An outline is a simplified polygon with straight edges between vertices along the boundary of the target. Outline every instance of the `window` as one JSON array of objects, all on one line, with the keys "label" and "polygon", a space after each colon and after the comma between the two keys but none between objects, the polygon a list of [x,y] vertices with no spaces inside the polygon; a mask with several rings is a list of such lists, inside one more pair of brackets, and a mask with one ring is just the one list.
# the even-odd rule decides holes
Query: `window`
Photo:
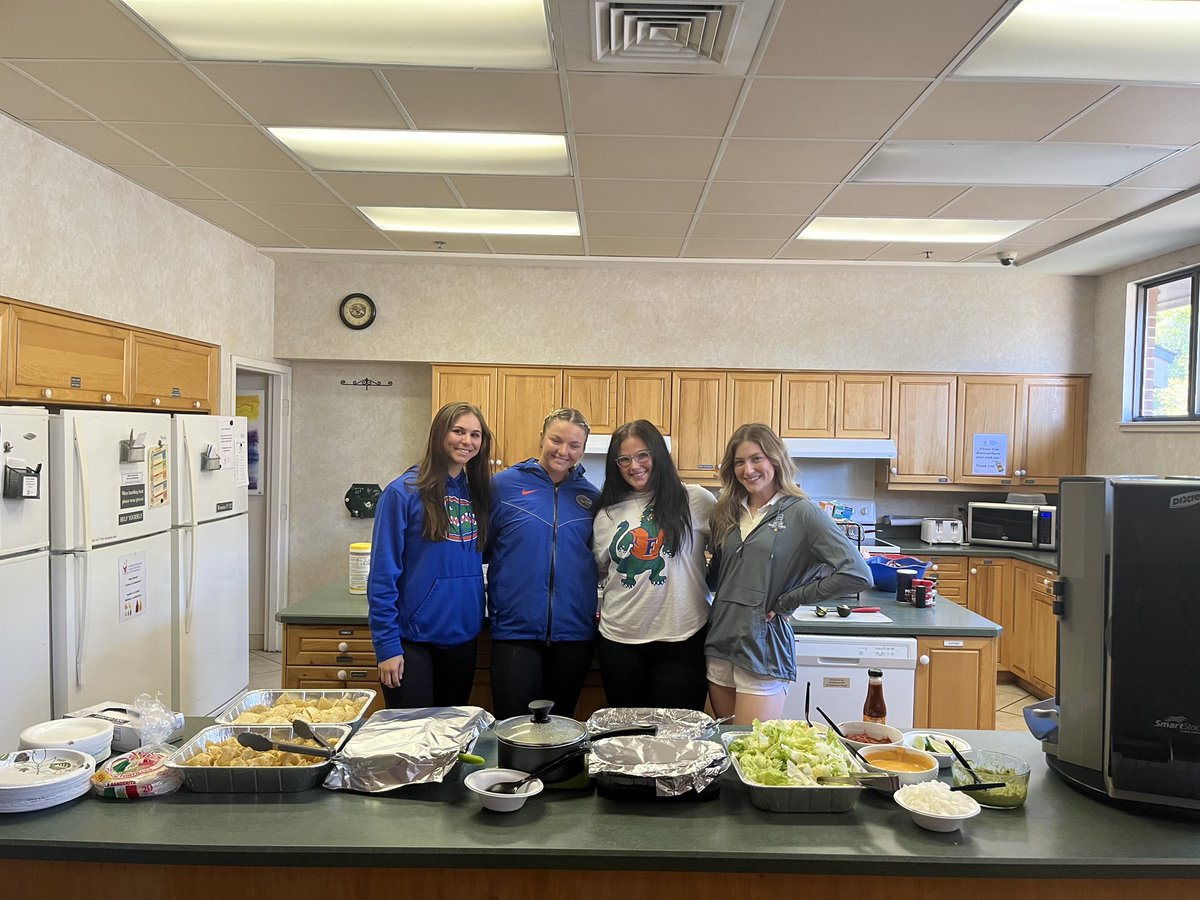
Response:
[{"label": "window", "polygon": [[1200,266],[1190,270],[1140,285],[1137,300],[1137,337],[1135,346],[1134,401],[1133,417],[1135,421],[1200,420],[1200,389],[1197,382],[1197,354],[1198,294],[1200,290]]}]

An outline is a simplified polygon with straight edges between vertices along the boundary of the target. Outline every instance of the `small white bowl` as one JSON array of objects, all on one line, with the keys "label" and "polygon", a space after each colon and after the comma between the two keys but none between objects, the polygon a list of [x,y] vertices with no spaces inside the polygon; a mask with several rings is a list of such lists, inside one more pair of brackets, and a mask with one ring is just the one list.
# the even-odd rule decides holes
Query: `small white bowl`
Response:
[{"label": "small white bowl", "polygon": [[897,792],[893,796],[897,804],[909,812],[913,820],[919,827],[936,832],[952,832],[960,829],[964,821],[979,814],[981,807],[974,799],[964,794],[973,804],[973,810],[957,815],[946,815],[924,812],[914,808],[906,800],[902,790]]},{"label": "small white bowl", "polygon": [[[914,784],[936,779],[939,769],[938,762],[933,755],[920,750],[899,745],[868,745],[858,751],[865,760],[869,770],[898,776],[900,785]],[[916,763],[924,764],[924,768],[919,771],[899,771],[878,765],[871,760],[882,755],[900,755]]]},{"label": "small white bowl", "polygon": [[[899,744],[903,736],[903,732],[896,728],[885,724],[870,722],[856,721],[839,723],[838,728],[845,737],[841,738],[844,744],[854,749],[860,750],[865,747],[874,746],[882,746],[888,744]],[[853,740],[851,736],[864,734],[876,738],[884,738],[883,742],[877,741],[866,742]]]},{"label": "small white bowl", "polygon": [[544,789],[541,779],[534,779],[519,789],[519,793],[511,795],[491,792],[488,788],[495,783],[522,779],[529,774],[519,770],[503,768],[490,768],[478,770],[467,775],[464,780],[467,787],[477,795],[484,808],[499,812],[511,812],[520,809],[528,798],[538,794]]},{"label": "small white bowl", "polygon": [[903,745],[931,753],[938,761],[940,768],[948,768],[955,759],[951,752],[939,752],[927,749],[924,742],[927,737],[944,743],[948,740],[953,740],[960,753],[972,750],[970,743],[955,735],[938,731],[920,730],[904,733],[902,741]]}]

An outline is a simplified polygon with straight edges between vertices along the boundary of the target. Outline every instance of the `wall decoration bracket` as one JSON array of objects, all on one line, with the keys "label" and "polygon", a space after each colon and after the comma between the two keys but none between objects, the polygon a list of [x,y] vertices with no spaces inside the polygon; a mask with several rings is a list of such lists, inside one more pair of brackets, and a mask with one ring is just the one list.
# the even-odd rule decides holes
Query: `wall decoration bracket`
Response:
[{"label": "wall decoration bracket", "polygon": [[358,381],[351,381],[341,380],[340,384],[344,386],[350,386],[363,387],[366,391],[373,387],[389,387],[394,385],[392,379],[386,382],[376,381],[368,377],[365,377]]}]

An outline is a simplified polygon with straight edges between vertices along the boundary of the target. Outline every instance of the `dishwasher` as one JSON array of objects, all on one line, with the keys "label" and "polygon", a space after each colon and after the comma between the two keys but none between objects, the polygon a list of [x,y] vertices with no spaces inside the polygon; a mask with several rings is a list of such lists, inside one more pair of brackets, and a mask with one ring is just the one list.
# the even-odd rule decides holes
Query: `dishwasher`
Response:
[{"label": "dishwasher", "polygon": [[797,681],[790,689],[783,708],[782,718],[804,719],[806,685],[811,684],[811,717],[814,722],[823,721],[815,709],[819,706],[837,723],[862,720],[862,711],[867,692],[869,668],[882,669],[888,724],[905,731],[913,728],[917,643],[915,639],[902,637],[796,634]]}]

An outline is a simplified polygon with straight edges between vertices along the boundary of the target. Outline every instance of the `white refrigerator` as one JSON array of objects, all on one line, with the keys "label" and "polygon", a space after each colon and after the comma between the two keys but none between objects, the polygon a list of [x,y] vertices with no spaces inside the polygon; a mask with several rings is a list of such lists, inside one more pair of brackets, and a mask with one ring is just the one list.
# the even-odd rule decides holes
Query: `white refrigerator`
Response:
[{"label": "white refrigerator", "polygon": [[63,411],[50,417],[51,523],[51,640],[53,707],[55,717],[104,701],[130,702],[140,693],[160,694],[165,703],[172,701],[171,515],[177,487],[171,476],[171,418],[166,414],[110,411]]},{"label": "white refrigerator", "polygon": [[176,487],[172,512],[172,644],[175,660],[173,679],[174,708],[186,715],[212,715],[249,684],[248,458],[246,418],[178,414],[173,420],[172,479]]},{"label": "white refrigerator", "polygon": [[20,730],[51,718],[49,513],[48,414],[44,408],[0,407],[0,538],[0,682],[5,696],[0,701],[0,753],[17,749]]}]

